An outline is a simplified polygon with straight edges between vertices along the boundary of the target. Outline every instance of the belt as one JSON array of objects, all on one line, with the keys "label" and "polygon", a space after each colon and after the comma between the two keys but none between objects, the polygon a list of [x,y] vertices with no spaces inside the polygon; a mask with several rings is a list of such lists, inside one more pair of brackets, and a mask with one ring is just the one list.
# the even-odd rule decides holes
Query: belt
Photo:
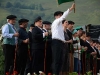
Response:
[{"label": "belt", "polygon": [[53,38],[53,40],[57,40],[62,42],[64,43],[66,42],[59,39]]}]

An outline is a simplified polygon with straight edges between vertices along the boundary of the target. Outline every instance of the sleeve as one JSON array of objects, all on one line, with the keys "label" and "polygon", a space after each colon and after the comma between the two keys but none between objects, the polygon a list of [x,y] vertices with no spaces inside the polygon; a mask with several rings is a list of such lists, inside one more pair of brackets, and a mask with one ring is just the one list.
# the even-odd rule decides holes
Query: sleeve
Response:
[{"label": "sleeve", "polygon": [[68,10],[64,12],[64,13],[58,20],[58,22],[62,22],[62,20],[63,20],[67,17],[69,13],[69,8]]},{"label": "sleeve", "polygon": [[8,25],[5,25],[2,29],[2,36],[5,38],[12,38],[14,34],[10,34],[9,32],[9,28]]}]

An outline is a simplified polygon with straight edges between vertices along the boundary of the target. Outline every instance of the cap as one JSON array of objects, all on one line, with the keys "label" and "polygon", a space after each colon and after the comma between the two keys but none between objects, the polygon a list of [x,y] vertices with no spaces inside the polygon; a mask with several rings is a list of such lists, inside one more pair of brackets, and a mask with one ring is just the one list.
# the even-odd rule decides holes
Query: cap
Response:
[{"label": "cap", "polygon": [[31,24],[30,27],[35,27],[35,25],[33,24]]},{"label": "cap", "polygon": [[9,15],[5,18],[9,19],[13,19],[18,18],[14,15]]},{"label": "cap", "polygon": [[44,24],[50,25],[52,23],[48,21],[43,21],[43,25]]},{"label": "cap", "polygon": [[20,19],[18,22],[18,23],[29,22],[29,20],[25,19]]},{"label": "cap", "polygon": [[74,29],[78,30],[82,30],[84,29],[80,26],[79,26]]},{"label": "cap", "polygon": [[72,33],[73,34],[75,34],[77,31],[75,28]]},{"label": "cap", "polygon": [[34,23],[39,21],[42,20],[40,16],[39,15],[36,19],[35,17]]}]

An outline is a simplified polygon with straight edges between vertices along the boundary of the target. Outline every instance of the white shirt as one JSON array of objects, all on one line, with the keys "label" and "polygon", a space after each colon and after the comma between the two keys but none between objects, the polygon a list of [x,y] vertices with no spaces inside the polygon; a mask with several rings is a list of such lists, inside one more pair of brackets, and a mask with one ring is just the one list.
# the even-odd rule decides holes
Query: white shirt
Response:
[{"label": "white shirt", "polygon": [[69,13],[69,9],[66,11],[65,11],[63,15],[59,18],[54,20],[54,22],[52,24],[51,29],[52,35],[52,39],[58,39],[62,41],[65,41],[64,34],[64,30],[62,24],[62,20],[63,20],[67,17]]},{"label": "white shirt", "polygon": [[[81,50],[74,50],[74,58],[79,58],[77,59],[81,60],[80,53],[81,55]],[[73,44],[73,47],[76,49],[81,47],[80,42]],[[78,37],[74,38],[76,37],[73,37],[73,40],[78,40],[79,42],[79,38]]]},{"label": "white shirt", "polygon": [[[5,38],[12,38],[14,34],[15,33],[17,32],[15,31],[12,24],[8,23],[6,24],[2,27],[2,36]],[[14,32],[14,33],[9,33],[9,29],[8,25],[10,25],[12,29]],[[17,44],[17,37],[15,37],[15,41]]]}]

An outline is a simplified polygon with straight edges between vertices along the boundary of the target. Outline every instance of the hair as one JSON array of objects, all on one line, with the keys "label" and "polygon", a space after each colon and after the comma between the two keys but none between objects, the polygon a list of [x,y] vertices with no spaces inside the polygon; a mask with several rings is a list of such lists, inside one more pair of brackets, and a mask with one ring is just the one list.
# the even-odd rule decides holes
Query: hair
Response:
[{"label": "hair", "polygon": [[7,21],[8,23],[9,19],[7,19]]},{"label": "hair", "polygon": [[35,27],[35,25],[33,24],[31,24],[30,27]]},{"label": "hair", "polygon": [[68,24],[76,24],[72,21],[68,21]]},{"label": "hair", "polygon": [[84,32],[83,30],[81,35],[86,34],[85,30]]},{"label": "hair", "polygon": [[59,15],[64,13],[61,11],[57,11],[54,13],[54,17]]},{"label": "hair", "polygon": [[66,20],[65,21],[65,18],[62,22],[63,25]]}]

